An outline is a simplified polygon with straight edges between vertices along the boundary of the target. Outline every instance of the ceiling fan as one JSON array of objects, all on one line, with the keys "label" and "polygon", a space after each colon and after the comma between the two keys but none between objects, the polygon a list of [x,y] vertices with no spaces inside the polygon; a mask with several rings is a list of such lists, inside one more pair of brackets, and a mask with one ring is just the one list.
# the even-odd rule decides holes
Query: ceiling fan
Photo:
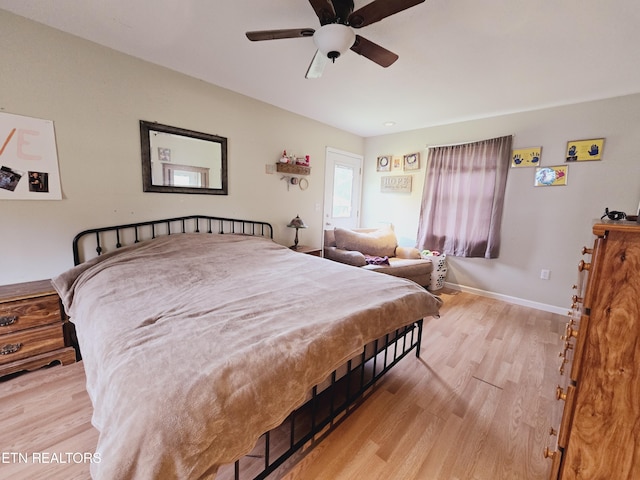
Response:
[{"label": "ceiling fan", "polygon": [[306,78],[320,78],[328,60],[334,61],[349,49],[361,55],[386,68],[392,64],[398,59],[398,55],[354,33],[352,29],[358,29],[377,22],[392,15],[424,2],[426,0],[375,0],[354,12],[354,0],[308,0],[318,17],[321,25],[319,29],[307,28],[254,31],[246,32],[247,38],[252,41],[258,41],[289,38],[312,37],[317,48],[317,51],[306,73]]}]

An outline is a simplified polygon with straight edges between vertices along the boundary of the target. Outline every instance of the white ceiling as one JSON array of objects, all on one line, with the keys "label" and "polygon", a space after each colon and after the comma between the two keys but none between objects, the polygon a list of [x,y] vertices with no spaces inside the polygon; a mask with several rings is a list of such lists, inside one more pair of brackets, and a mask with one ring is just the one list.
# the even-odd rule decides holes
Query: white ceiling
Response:
[{"label": "white ceiling", "polygon": [[[303,77],[316,49],[311,38],[251,42],[243,35],[247,30],[316,27],[320,24],[308,0],[0,0],[1,8],[92,41],[320,121],[364,137],[640,92],[640,2],[636,0],[431,0],[356,31],[361,35],[398,54],[400,59],[387,70],[351,51],[326,68],[322,79],[308,80]],[[370,0],[354,0],[356,10]],[[383,126],[386,121],[397,122],[392,127]]]}]

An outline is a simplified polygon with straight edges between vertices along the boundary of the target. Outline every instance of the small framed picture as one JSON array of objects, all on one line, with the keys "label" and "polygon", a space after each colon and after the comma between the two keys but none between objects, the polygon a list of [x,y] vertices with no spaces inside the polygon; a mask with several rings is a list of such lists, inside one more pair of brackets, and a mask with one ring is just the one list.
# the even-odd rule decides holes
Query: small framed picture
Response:
[{"label": "small framed picture", "polygon": [[559,166],[543,167],[536,168],[534,186],[563,186],[567,185],[568,166],[564,165]]},{"label": "small framed picture", "polygon": [[377,159],[377,171],[381,172],[385,172],[390,171],[391,167],[392,160],[392,156],[390,155],[385,155],[383,156],[379,156]]},{"label": "small framed picture", "polygon": [[171,149],[167,148],[158,147],[158,157],[160,162],[170,162],[171,160]]},{"label": "small framed picture", "polygon": [[601,160],[604,143],[604,138],[592,139],[586,140],[570,141],[567,143],[566,156],[566,162],[592,161]]},{"label": "small framed picture", "polygon": [[404,171],[411,170],[420,170],[420,153],[413,153],[404,156]]},{"label": "small framed picture", "polygon": [[393,157],[392,168],[392,170],[396,171],[397,170],[401,170],[402,168],[403,163],[401,158],[399,157]]},{"label": "small framed picture", "polygon": [[526,167],[539,166],[540,164],[541,153],[542,147],[530,147],[532,148],[518,149],[514,149],[512,152],[512,156],[511,167]]}]

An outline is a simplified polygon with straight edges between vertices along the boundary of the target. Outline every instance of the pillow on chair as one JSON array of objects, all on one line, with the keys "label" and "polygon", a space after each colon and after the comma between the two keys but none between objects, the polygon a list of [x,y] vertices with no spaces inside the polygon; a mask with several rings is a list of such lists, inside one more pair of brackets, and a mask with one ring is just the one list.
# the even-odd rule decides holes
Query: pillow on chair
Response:
[{"label": "pillow on chair", "polygon": [[389,226],[369,233],[362,233],[336,227],[334,231],[337,248],[346,250],[357,251],[370,255],[382,257],[387,256],[394,256],[397,244],[397,240],[394,232]]}]

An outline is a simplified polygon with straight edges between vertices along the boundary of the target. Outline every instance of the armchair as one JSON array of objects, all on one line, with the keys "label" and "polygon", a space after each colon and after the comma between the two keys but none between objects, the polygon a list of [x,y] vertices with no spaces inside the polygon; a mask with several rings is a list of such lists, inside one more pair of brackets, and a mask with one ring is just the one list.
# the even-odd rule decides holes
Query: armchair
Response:
[{"label": "armchair", "polygon": [[402,247],[397,245],[397,239],[392,227],[387,227],[379,229],[346,229],[338,228],[324,231],[324,257],[331,260],[350,265],[409,279],[423,286],[429,286],[433,267],[431,260],[422,258],[418,249],[411,247]]}]

